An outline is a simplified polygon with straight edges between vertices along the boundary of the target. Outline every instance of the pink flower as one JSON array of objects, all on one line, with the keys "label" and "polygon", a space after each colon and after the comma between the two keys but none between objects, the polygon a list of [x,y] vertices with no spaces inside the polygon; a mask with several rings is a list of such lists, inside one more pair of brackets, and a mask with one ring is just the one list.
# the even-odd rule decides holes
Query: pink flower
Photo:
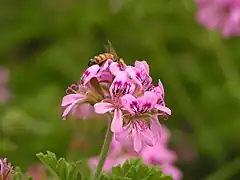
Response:
[{"label": "pink flower", "polygon": [[149,67],[146,61],[136,61],[135,63],[135,67],[129,66],[126,69],[126,71],[129,75],[132,80],[143,90],[144,90],[148,89],[151,84],[152,80],[152,79],[149,74]]},{"label": "pink flower", "polygon": [[[176,160],[177,162],[177,157],[175,153],[167,148],[167,143],[165,142],[169,139],[170,134],[169,130],[164,126],[163,125],[162,137],[162,141],[159,141],[156,146],[152,147],[147,146],[143,148],[140,152],[141,153],[136,153],[132,145],[129,141],[119,142],[114,139],[117,138],[113,136],[109,152],[107,158],[104,165],[104,169],[106,172],[110,172],[112,167],[123,164],[127,159],[134,158],[142,158],[144,163],[147,165],[152,165],[159,166],[162,171],[166,174],[168,174],[172,176],[174,180],[179,180],[182,178],[182,174],[180,170],[176,168],[173,164]],[[94,157],[90,159],[88,163],[91,171],[94,171],[94,168],[97,164],[99,159],[98,157]]]},{"label": "pink flower", "polygon": [[110,64],[109,69],[111,73],[115,76],[117,76],[119,74],[127,73],[125,71],[127,67],[123,65],[116,62],[114,62]]},{"label": "pink flower", "polygon": [[10,165],[12,164],[7,161],[7,158],[0,158],[0,179],[3,180],[7,180],[11,178],[11,174],[13,171],[13,167]]},{"label": "pink flower", "polygon": [[240,5],[239,0],[197,0],[198,8],[197,17],[198,21],[202,24],[207,28],[212,29],[219,29],[223,35],[227,37],[232,36],[239,36],[240,34]]},{"label": "pink flower", "polygon": [[[115,140],[115,137],[113,137],[112,140],[109,153],[104,165],[103,169],[107,172],[110,172],[111,168],[115,166],[123,164],[124,162],[130,158],[134,158],[137,157],[137,153],[133,151],[132,145],[127,142],[121,143]],[[99,160],[99,158],[97,157],[93,157],[88,161],[88,165],[89,165],[91,171],[94,171],[94,168],[97,164]]]},{"label": "pink flower", "polygon": [[[151,111],[155,108],[156,111],[159,107],[157,103],[157,97],[155,93],[154,92],[146,91],[143,96],[139,97],[138,99],[133,96],[134,95],[127,94],[122,97],[121,100],[123,106],[129,114],[129,116],[125,116],[126,122],[124,126],[123,127],[122,131],[117,134],[116,133],[116,138],[120,141],[124,141],[129,140],[133,142],[135,151],[139,152],[145,145],[152,146],[154,146],[158,140],[159,132],[161,127],[159,121],[157,124],[156,117],[152,118]],[[152,119],[153,123],[150,123]]]},{"label": "pink flower", "polygon": [[110,70],[110,67],[112,63],[113,65],[113,60],[110,59],[106,61],[102,67],[100,67],[100,69],[96,76],[98,80],[101,84],[101,82],[110,83],[111,85],[112,80],[113,82],[114,76]]},{"label": "pink flower", "polygon": [[80,79],[80,83],[84,85],[85,86],[92,78],[97,76],[97,72],[98,73],[100,69],[99,65],[96,64],[96,65],[91,66],[85,70],[81,78]]},{"label": "pink flower", "polygon": [[85,70],[81,78],[80,79],[80,83],[84,85],[85,86],[89,83],[92,78],[97,78],[99,82],[103,81],[111,82],[113,78],[113,76],[110,71],[109,67],[112,63],[113,61],[110,59],[106,61],[103,66],[100,67],[100,66],[96,64],[96,65],[91,66]]},{"label": "pink flower", "polygon": [[164,164],[160,166],[162,167],[161,168],[164,173],[172,176],[173,180],[181,180],[183,175],[182,174],[182,173],[179,169],[174,166],[170,164]]},{"label": "pink flower", "polygon": [[165,164],[170,164],[174,163],[177,159],[177,158],[176,154],[172,151],[168,150],[166,147],[159,143],[159,144],[156,145],[152,147],[146,147],[141,151],[140,156],[145,160],[143,161],[147,164],[158,165],[160,165],[164,163]]},{"label": "pink flower", "polygon": [[159,166],[164,173],[167,174],[171,175],[173,178],[173,180],[180,180],[182,177],[182,173],[174,166],[172,165],[177,161],[177,157],[174,151],[168,150],[166,146],[170,136],[170,133],[168,129],[164,126],[163,126],[161,139],[155,146],[151,147],[145,147],[140,153],[140,157],[143,158],[145,164]]},{"label": "pink flower", "polygon": [[112,132],[117,132],[121,131],[123,124],[123,119],[122,106],[120,102],[120,97],[125,94],[132,94],[135,88],[134,84],[131,83],[126,75],[127,74],[120,74],[116,76],[111,85],[109,91],[110,89],[110,93],[111,99],[106,99],[101,102],[95,104],[94,107],[95,108],[95,112],[99,114],[103,114],[107,112],[114,112],[113,115],[112,123],[111,124],[111,128]]},{"label": "pink flower", "polygon": [[156,107],[158,107],[156,108],[162,111],[162,114],[160,114],[167,118],[170,114],[171,116],[171,110],[165,106],[164,97],[165,94],[163,85],[161,81],[159,79],[158,84],[159,85],[155,87],[153,86],[152,85],[152,90],[150,90],[156,94],[158,98]]},{"label": "pink flower", "polygon": [[72,113],[72,115],[76,117],[80,117],[83,119],[87,118],[88,117],[94,113],[93,108],[88,102],[87,104],[87,98],[86,94],[87,92],[87,88],[84,87],[79,84],[72,84],[67,90],[67,91],[71,91],[71,94],[67,94],[67,95],[63,97],[62,101],[61,106],[63,106],[65,109],[62,115],[63,118],[66,119],[66,117],[71,111]]},{"label": "pink flower", "polygon": [[[131,158],[131,156],[125,155],[126,156],[121,156],[117,158],[118,157],[114,158],[108,157],[105,162],[104,165],[103,169],[107,172],[110,172],[113,166],[114,167],[118,165],[124,164],[124,162],[130,158]],[[94,157],[90,159],[88,163],[89,166],[91,171],[95,171],[94,170],[98,163],[99,159],[98,157]]]},{"label": "pink flower", "polygon": [[28,169],[26,175],[27,178],[28,174],[31,174],[31,177],[35,180],[42,180],[47,179],[47,172],[45,166],[41,164],[40,164],[33,166]]},{"label": "pink flower", "polygon": [[160,144],[167,145],[169,141],[170,135],[171,137],[171,132],[168,130],[170,129],[168,129],[164,126],[162,127],[161,138],[159,142]]}]

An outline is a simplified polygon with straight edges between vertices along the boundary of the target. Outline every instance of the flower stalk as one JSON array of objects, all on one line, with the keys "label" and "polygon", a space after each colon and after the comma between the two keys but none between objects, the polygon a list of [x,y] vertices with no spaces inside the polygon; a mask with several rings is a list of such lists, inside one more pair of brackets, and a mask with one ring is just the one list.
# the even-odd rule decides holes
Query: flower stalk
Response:
[{"label": "flower stalk", "polygon": [[100,178],[102,170],[103,170],[103,167],[109,151],[112,138],[112,133],[110,129],[111,127],[111,118],[109,118],[108,121],[108,126],[104,141],[102,148],[100,153],[99,160],[96,170],[91,179],[92,180],[98,180]]}]

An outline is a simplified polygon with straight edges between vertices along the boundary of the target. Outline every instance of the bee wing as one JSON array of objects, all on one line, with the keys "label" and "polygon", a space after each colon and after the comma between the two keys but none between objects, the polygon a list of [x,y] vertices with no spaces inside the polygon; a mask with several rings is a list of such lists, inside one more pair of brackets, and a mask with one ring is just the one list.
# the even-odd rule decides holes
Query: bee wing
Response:
[{"label": "bee wing", "polygon": [[105,45],[106,52],[108,52],[112,54],[117,58],[118,58],[118,56],[110,41],[109,39],[108,41],[108,45]]},{"label": "bee wing", "polygon": [[110,53],[110,49],[109,45],[104,45],[104,47],[107,53]]}]

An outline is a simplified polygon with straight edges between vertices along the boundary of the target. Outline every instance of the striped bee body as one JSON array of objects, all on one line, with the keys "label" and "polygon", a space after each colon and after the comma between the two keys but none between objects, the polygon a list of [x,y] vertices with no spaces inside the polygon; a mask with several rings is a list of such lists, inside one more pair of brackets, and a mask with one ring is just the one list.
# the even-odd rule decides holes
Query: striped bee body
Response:
[{"label": "striped bee body", "polygon": [[124,61],[122,60],[124,59],[119,58],[117,54],[114,49],[113,49],[111,44],[109,40],[108,42],[109,46],[106,46],[107,53],[104,53],[97,56],[93,56],[95,57],[89,60],[88,65],[89,67],[93,65],[98,64],[100,66],[101,66],[109,59],[113,60],[113,61],[118,63],[122,65],[125,65]]},{"label": "striped bee body", "polygon": [[95,57],[92,59],[91,58],[88,64],[89,67],[93,65],[98,64],[100,66],[101,66],[109,59],[115,60],[114,59],[114,55],[110,53],[103,53],[105,54],[101,54],[97,56],[93,56]]}]

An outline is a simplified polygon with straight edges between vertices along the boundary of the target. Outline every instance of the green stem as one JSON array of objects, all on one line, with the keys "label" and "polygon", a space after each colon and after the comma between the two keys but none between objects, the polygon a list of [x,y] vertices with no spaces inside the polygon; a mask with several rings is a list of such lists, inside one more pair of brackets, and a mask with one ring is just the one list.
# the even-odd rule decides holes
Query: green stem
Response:
[{"label": "green stem", "polygon": [[101,151],[98,164],[95,172],[91,179],[92,180],[98,180],[100,178],[103,167],[109,150],[112,138],[112,133],[110,129],[111,125],[111,121],[109,118],[108,126],[104,141]]}]

